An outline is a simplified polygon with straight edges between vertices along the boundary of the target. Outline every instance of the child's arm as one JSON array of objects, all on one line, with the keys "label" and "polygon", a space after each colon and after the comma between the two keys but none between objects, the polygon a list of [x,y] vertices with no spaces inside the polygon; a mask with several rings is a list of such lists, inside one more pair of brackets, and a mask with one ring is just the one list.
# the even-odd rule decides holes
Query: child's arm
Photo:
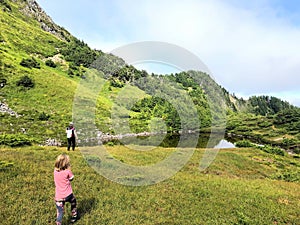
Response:
[{"label": "child's arm", "polygon": [[72,181],[74,178],[74,176],[72,172],[70,167],[68,168],[70,173],[69,174],[69,181]]}]

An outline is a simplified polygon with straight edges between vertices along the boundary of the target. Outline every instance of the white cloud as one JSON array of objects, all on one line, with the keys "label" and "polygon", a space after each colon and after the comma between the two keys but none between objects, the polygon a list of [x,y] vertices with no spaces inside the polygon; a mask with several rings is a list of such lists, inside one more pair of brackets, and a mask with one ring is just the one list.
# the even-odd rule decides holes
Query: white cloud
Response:
[{"label": "white cloud", "polygon": [[[299,73],[300,69],[300,26],[292,22],[295,16],[295,11],[290,18],[288,13],[279,11],[280,7],[273,8],[271,0],[257,0],[253,1],[221,0],[188,0],[184,1],[168,0],[161,1],[157,0],[145,0],[141,1],[135,0],[117,0],[108,2],[103,0],[96,3],[89,2],[90,15],[86,14],[78,19],[75,13],[68,21],[74,19],[73,23],[78,22],[82,28],[86,24],[87,30],[83,29],[85,33],[80,36],[93,47],[106,51],[112,50],[123,45],[138,41],[163,41],[178,45],[194,53],[208,66],[216,80],[219,83],[231,92],[240,93],[247,95],[259,93],[289,93],[290,98],[300,99],[298,88],[300,81]],[[79,1],[76,3],[81,4],[86,1]],[[82,6],[77,5],[77,10]]]},{"label": "white cloud", "polygon": [[262,3],[262,9],[257,6],[250,8],[242,8],[219,1],[155,1],[135,1],[128,10],[127,4],[119,5],[124,11],[125,21],[130,22],[135,28],[130,35],[140,40],[153,40],[170,42],[186,48],[199,56],[209,67],[217,81],[231,92],[243,92],[247,94],[278,92],[290,92],[297,89],[300,83],[300,78],[298,74],[300,70],[300,47],[299,43],[300,37],[300,28],[289,23],[289,18],[281,18],[277,16],[278,12],[267,5],[267,1]]}]

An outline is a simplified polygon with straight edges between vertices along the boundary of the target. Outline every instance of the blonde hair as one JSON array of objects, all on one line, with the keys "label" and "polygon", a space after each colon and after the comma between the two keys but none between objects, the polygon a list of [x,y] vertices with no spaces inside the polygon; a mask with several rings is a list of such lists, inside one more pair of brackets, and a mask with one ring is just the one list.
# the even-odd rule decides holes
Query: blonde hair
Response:
[{"label": "blonde hair", "polygon": [[59,155],[56,159],[55,166],[55,170],[59,171],[67,169],[70,167],[70,160],[69,156],[65,154],[63,154]]}]

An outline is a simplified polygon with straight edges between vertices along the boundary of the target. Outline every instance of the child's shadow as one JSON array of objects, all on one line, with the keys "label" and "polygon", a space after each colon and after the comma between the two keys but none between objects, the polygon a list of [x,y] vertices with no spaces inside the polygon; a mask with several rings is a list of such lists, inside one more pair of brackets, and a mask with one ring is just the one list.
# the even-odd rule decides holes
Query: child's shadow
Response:
[{"label": "child's shadow", "polygon": [[83,218],[85,214],[89,213],[94,207],[96,203],[96,199],[95,198],[92,198],[88,199],[84,199],[79,201],[77,209],[78,211],[78,219],[79,219]]}]

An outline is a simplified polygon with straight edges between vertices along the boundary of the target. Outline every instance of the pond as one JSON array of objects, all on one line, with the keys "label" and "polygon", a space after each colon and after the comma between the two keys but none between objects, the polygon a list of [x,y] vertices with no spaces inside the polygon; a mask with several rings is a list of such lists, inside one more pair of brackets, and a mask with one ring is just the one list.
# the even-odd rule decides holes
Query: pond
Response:
[{"label": "pond", "polygon": [[115,141],[125,145],[131,145],[150,146],[173,147],[181,146],[182,147],[186,147],[209,148],[217,148],[221,149],[226,148],[235,148],[235,145],[227,138],[220,134],[216,133],[208,134],[210,133],[200,133],[198,136],[194,134],[186,134],[182,135],[176,134],[177,135],[171,134],[165,134],[149,136],[135,137],[130,137],[122,138],[121,140]]}]

